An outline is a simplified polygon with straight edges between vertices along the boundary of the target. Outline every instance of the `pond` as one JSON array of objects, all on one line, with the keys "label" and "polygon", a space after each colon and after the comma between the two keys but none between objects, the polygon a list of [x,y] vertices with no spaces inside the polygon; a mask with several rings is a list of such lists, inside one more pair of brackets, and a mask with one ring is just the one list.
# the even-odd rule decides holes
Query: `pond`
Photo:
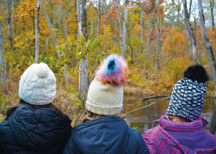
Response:
[{"label": "pond", "polygon": [[[164,98],[159,98],[161,99],[156,99],[148,100],[143,102],[143,99],[138,99],[134,101],[127,102],[124,102],[125,108],[124,106],[125,113],[135,110],[144,106],[148,105],[149,107],[135,111],[127,115],[126,121],[131,127],[137,129],[141,134],[142,132],[157,125],[161,116],[166,110],[168,106],[169,102],[169,100],[167,100],[163,101]],[[204,106],[202,111],[202,115],[201,116],[206,119],[209,123],[206,127],[207,131],[209,128],[209,127],[214,108],[214,101],[213,97],[207,97],[205,100]]]}]

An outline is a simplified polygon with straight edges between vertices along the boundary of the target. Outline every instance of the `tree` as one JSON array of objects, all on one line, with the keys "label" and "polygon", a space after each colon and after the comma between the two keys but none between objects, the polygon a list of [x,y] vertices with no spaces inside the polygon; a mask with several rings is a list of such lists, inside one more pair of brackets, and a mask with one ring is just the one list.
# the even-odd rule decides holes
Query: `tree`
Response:
[{"label": "tree", "polygon": [[186,0],[182,0],[184,8],[184,13],[185,21],[186,29],[188,32],[190,36],[192,45],[193,59],[196,64],[199,63],[198,57],[197,54],[197,48],[196,41],[192,27],[189,21],[189,16],[187,8],[187,4]]},{"label": "tree", "polygon": [[[86,0],[81,0],[81,4],[80,1],[77,1],[77,8],[78,26],[78,36],[82,35],[86,41],[88,40],[87,33],[87,11]],[[87,93],[88,83],[88,70],[87,72],[88,64],[88,58],[86,54],[85,58],[80,60],[79,65],[79,94],[82,99],[84,99]]]},{"label": "tree", "polygon": [[1,27],[1,20],[0,23],[0,70],[1,84],[1,91],[2,91],[6,90],[3,88],[5,88],[6,80],[6,71],[5,56],[3,46],[3,41]]},{"label": "tree", "polygon": [[37,7],[36,11],[35,26],[35,37],[36,35],[35,42],[35,63],[38,63],[39,55],[39,18],[40,4],[40,0],[37,0]]},{"label": "tree", "polygon": [[150,57],[150,43],[151,39],[150,36],[151,38],[152,29],[152,25],[154,20],[153,19],[154,12],[155,8],[155,5],[153,1],[152,4],[152,5],[150,18],[148,28],[148,35],[146,47],[146,59],[149,59]]},{"label": "tree", "polygon": [[161,30],[161,16],[160,12],[161,0],[158,0],[158,11],[157,26],[157,36],[156,40],[157,44],[156,53],[156,69],[159,70],[160,68],[159,64],[159,60],[161,48],[160,38]]},{"label": "tree", "polygon": [[141,41],[143,41],[144,29],[144,8],[142,2],[140,6],[141,7],[140,14],[140,18],[141,32]]},{"label": "tree", "polygon": [[[60,52],[58,50],[58,44],[57,39],[55,33],[53,29],[53,27],[50,21],[50,19],[44,6],[42,0],[38,0],[40,1],[40,5],[42,8],[44,14],[46,18],[50,31],[51,31],[55,46],[55,47],[57,51],[58,56],[60,59],[61,55]],[[67,70],[67,66],[68,65],[64,64],[64,70],[65,68],[64,73],[66,86],[68,86],[70,82],[70,78]]]},{"label": "tree", "polygon": [[200,19],[200,24],[202,32],[202,35],[205,47],[207,51],[209,60],[210,62],[211,71],[213,76],[214,84],[214,89],[215,93],[214,100],[214,113],[213,113],[211,125],[210,130],[211,133],[215,134],[216,128],[216,65],[213,51],[212,46],[209,40],[205,25],[205,20],[203,12],[202,1],[203,0],[198,0],[199,15]]},{"label": "tree", "polygon": [[7,14],[7,23],[8,27],[7,32],[8,36],[9,48],[11,50],[13,46],[13,41],[12,38],[13,40],[12,35],[12,12],[13,14],[12,9],[12,3],[13,5],[12,0],[6,0],[6,4]]},{"label": "tree", "polygon": [[210,6],[211,14],[212,28],[213,30],[215,28],[214,19],[214,7],[215,3],[214,5],[214,0],[210,0]]},{"label": "tree", "polygon": [[119,7],[119,2],[116,1],[118,0],[115,0],[116,10],[117,10],[118,18],[120,25],[120,30],[121,46],[121,54],[125,59],[126,51],[126,39],[127,25],[126,27],[127,22],[128,8],[128,6],[129,0],[126,0],[125,3],[125,7],[123,19],[123,26],[122,23]]}]

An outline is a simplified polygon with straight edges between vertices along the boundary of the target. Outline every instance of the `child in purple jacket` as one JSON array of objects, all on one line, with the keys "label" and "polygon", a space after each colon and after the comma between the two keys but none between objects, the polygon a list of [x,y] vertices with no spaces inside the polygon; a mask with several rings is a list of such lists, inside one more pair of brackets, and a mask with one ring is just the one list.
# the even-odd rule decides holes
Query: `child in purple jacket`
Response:
[{"label": "child in purple jacket", "polygon": [[209,78],[205,70],[202,66],[198,65],[194,65],[187,68],[187,69],[184,73],[184,78],[177,82],[173,88],[168,108],[160,120],[160,124],[153,128],[144,132],[142,136],[147,145],[149,149],[151,154],[194,154],[201,153],[216,154],[216,137],[209,133],[204,130],[204,126],[208,123],[205,119],[201,118],[201,114],[206,93],[206,87],[205,82],[209,80]]}]

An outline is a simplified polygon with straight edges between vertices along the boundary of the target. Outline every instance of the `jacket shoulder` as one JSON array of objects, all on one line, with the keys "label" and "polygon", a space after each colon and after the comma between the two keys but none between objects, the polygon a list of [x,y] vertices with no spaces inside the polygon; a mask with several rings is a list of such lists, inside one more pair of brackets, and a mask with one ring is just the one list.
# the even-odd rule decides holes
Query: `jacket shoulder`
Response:
[{"label": "jacket shoulder", "polygon": [[135,144],[134,146],[136,149],[136,153],[141,154],[148,154],[149,152],[149,151],[146,144],[141,135],[138,131],[132,128],[128,127],[129,129],[129,136],[130,134],[129,142],[129,146]]}]

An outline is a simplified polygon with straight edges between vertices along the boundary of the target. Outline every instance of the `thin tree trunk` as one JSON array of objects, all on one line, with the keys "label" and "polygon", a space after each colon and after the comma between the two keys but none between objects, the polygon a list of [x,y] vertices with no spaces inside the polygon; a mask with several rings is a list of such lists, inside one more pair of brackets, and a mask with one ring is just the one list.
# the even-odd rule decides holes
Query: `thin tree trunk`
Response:
[{"label": "thin tree trunk", "polygon": [[[45,16],[50,30],[53,38],[56,50],[59,58],[61,57],[61,55],[57,48],[58,46],[58,44],[56,36],[51,23],[50,20],[50,19],[44,6],[42,0],[38,0],[40,1],[40,4],[44,13]],[[68,65],[64,64],[64,68],[65,68],[64,74],[66,86],[69,86],[70,82],[70,79],[69,74],[67,70],[67,66]]]},{"label": "thin tree trunk", "polygon": [[192,45],[193,59],[196,64],[200,63],[199,62],[197,55],[197,51],[196,40],[194,36],[194,33],[191,25],[189,21],[189,17],[187,9],[187,4],[186,0],[182,0],[184,8],[184,12],[185,20],[186,29],[188,32],[190,36]]},{"label": "thin tree trunk", "polygon": [[210,0],[210,2],[211,14],[212,28],[213,30],[215,28],[214,19],[214,0]]},{"label": "thin tree trunk", "polygon": [[177,11],[177,25],[180,25],[180,21],[181,11],[180,13],[181,9],[181,3],[178,1],[180,0],[178,0]]},{"label": "thin tree trunk", "polygon": [[126,0],[126,4],[124,14],[123,27],[122,40],[121,47],[122,45],[121,49],[122,48],[121,54],[125,59],[126,55],[126,38],[127,26],[127,22],[128,8],[128,2],[130,1]]},{"label": "thin tree trunk", "polygon": [[160,36],[161,30],[160,25],[161,27],[161,17],[160,10],[161,0],[158,0],[158,12],[157,27],[157,36],[156,40],[157,44],[156,53],[156,70],[159,70],[160,68],[159,61],[161,49]]},{"label": "thin tree trunk", "polygon": [[[86,0],[81,0],[81,4],[78,0],[77,2],[77,6],[78,24],[79,29],[78,31],[78,35],[81,35],[81,33],[87,42],[88,37],[87,36],[87,15]],[[87,93],[88,83],[88,70],[87,72],[88,64],[88,57],[86,56],[84,60],[80,60],[79,69],[79,94],[82,99],[84,99]]]},{"label": "thin tree trunk", "polygon": [[5,56],[3,46],[3,41],[1,27],[1,20],[0,23],[0,70],[1,84],[1,91],[3,92],[5,91],[6,79],[6,71]]},{"label": "thin tree trunk", "polygon": [[98,16],[98,23],[97,32],[99,35],[100,31],[100,27],[101,13],[101,0],[99,0],[98,3],[98,12],[97,10],[98,14],[97,12]]},{"label": "thin tree trunk", "polygon": [[123,26],[122,24],[120,12],[119,7],[119,2],[116,1],[118,0],[115,0],[115,3],[118,16],[119,23],[120,27],[120,31],[121,45],[121,54],[125,59],[126,51],[126,38],[127,26],[126,28],[127,21],[128,9],[128,5],[129,1],[127,0],[126,0],[125,5],[124,15],[123,22]]},{"label": "thin tree trunk", "polygon": [[39,19],[40,5],[40,0],[37,0],[37,7],[36,12],[35,27],[35,38],[36,36],[35,41],[35,63],[38,63],[39,55]]},{"label": "thin tree trunk", "polygon": [[[58,45],[57,39],[55,33],[53,29],[53,27],[51,23],[50,19],[45,8],[42,0],[40,0],[40,3],[44,14],[46,18],[46,20],[48,24],[50,30],[54,41],[55,47],[57,49]],[[58,57],[62,56],[61,55],[59,51],[57,50],[57,51]]]},{"label": "thin tree trunk", "polygon": [[213,114],[210,128],[210,132],[214,134],[215,134],[216,128],[216,65],[213,51],[212,46],[209,40],[205,25],[205,20],[203,12],[202,1],[203,0],[198,0],[198,4],[200,20],[200,24],[202,32],[202,36],[204,41],[204,44],[207,51],[210,63],[211,71],[213,76],[214,86],[215,93],[214,100],[214,114]]},{"label": "thin tree trunk", "polygon": [[150,39],[152,30],[153,18],[154,11],[155,7],[153,6],[151,10],[150,21],[149,20],[148,31],[148,35],[146,47],[146,59],[149,59],[150,57]]},{"label": "thin tree trunk", "polygon": [[141,41],[145,40],[143,39],[144,31],[144,7],[142,6],[142,2],[141,5],[141,9],[140,14],[140,18],[141,32]]},{"label": "thin tree trunk", "polygon": [[190,3],[189,8],[189,21],[190,19],[192,7],[192,0],[190,0],[190,1],[189,5]]},{"label": "thin tree trunk", "polygon": [[172,10],[173,8],[172,13],[172,29],[176,28],[175,27],[175,12],[174,14],[175,8],[175,2],[176,1],[172,0]]},{"label": "thin tree trunk", "polygon": [[9,47],[10,51],[13,47],[12,32],[12,22],[11,24],[12,19],[11,21],[12,15],[12,0],[6,0],[6,4],[7,14],[7,23],[8,27],[7,31],[8,37]]}]

